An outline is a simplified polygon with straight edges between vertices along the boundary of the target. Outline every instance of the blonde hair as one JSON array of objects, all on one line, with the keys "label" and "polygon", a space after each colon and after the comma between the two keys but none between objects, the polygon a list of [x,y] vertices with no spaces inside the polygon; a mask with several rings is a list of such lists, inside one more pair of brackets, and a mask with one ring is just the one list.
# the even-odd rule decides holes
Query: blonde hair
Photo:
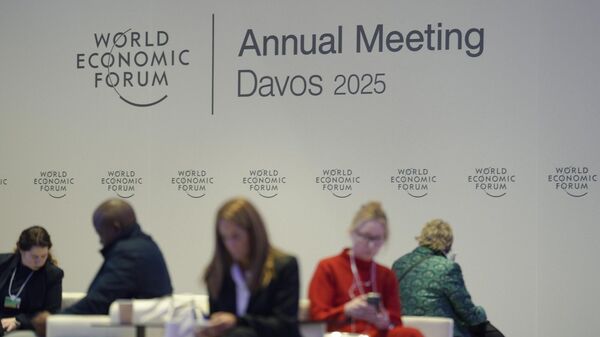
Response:
[{"label": "blonde hair", "polygon": [[363,224],[369,221],[373,221],[374,220],[382,224],[384,228],[384,239],[387,240],[388,236],[388,222],[386,214],[382,208],[381,203],[374,201],[370,201],[362,206],[357,213],[356,213],[349,229],[351,233]]},{"label": "blonde hair", "polygon": [[423,228],[420,235],[416,239],[420,246],[424,246],[437,251],[446,252],[450,249],[453,243],[453,235],[451,226],[448,223],[441,219],[435,219],[426,223]]}]

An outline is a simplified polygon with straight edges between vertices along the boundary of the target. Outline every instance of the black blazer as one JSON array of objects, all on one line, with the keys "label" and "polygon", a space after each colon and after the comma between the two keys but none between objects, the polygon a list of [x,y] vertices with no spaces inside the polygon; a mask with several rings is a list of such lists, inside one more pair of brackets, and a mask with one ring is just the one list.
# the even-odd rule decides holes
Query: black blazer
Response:
[{"label": "black blazer", "polygon": [[[63,270],[48,261],[43,267],[33,273],[21,296],[22,300],[19,314],[15,317],[21,324],[20,329],[33,329],[31,319],[38,313],[42,311],[48,311],[52,313],[56,313],[60,310],[62,299],[62,280],[64,275]],[[13,271],[19,262],[20,254],[11,253],[9,254],[0,254],[0,289],[9,282]]]},{"label": "black blazer", "polygon": [[[298,264],[294,256],[283,256],[275,260],[275,274],[268,286],[259,289],[251,295],[245,316],[238,317],[237,327],[252,328],[259,337],[300,337],[298,325],[299,285],[299,277]],[[222,287],[218,298],[209,297],[211,313],[222,311],[236,314],[236,291],[235,284],[231,277],[229,272],[226,272]]]}]

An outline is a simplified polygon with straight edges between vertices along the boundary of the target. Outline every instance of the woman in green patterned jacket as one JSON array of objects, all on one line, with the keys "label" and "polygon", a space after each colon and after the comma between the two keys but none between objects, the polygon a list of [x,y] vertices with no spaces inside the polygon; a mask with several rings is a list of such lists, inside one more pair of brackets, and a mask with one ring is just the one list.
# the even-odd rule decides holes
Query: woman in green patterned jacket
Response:
[{"label": "woman in green patterned jacket", "polygon": [[403,304],[402,315],[448,317],[454,319],[454,337],[469,337],[476,336],[479,332],[483,336],[495,336],[491,334],[486,334],[487,317],[485,311],[482,307],[474,305],[466,288],[460,266],[446,256],[450,251],[453,241],[452,229],[449,224],[440,219],[435,219],[425,225],[420,236],[416,237],[419,247],[395,261],[392,268],[396,275],[399,282],[400,294]]}]

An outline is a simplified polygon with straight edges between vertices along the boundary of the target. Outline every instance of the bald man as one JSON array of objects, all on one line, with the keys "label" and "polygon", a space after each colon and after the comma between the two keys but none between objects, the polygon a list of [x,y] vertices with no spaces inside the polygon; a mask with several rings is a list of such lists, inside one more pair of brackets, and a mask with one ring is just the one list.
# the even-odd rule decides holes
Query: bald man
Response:
[{"label": "bald man", "polygon": [[[142,298],[154,298],[173,294],[169,273],[163,256],[159,248],[152,238],[143,232],[137,222],[134,210],[126,201],[119,199],[109,199],[98,206],[93,215],[93,224],[102,245],[101,253],[104,257],[104,261],[91,284],[85,297],[71,306],[62,310],[59,314],[79,314],[83,315],[108,314],[111,303],[117,299]],[[38,336],[45,336],[48,312],[42,312],[35,317],[32,322]]]},{"label": "bald man", "polygon": [[[71,306],[62,310],[60,314],[79,314],[83,315],[102,314],[108,314],[110,304],[117,299],[140,298],[152,298],[170,295],[173,291],[167,267],[161,251],[152,238],[143,232],[137,222],[134,210],[126,201],[119,199],[109,199],[98,206],[93,215],[93,225],[103,247],[101,251],[104,261],[91,284],[85,297]],[[32,322],[38,336],[45,336],[48,312],[42,312],[35,317]],[[29,335],[23,335],[18,337],[34,336],[28,331]]]},{"label": "bald man", "polygon": [[76,303],[62,311],[63,314],[108,314],[110,304],[116,299],[133,298],[152,298],[170,295],[172,291],[171,281],[165,261],[159,248],[152,238],[143,232],[137,222],[133,207],[122,199],[109,199],[98,206],[93,215],[93,224],[103,247],[101,251],[104,261],[91,284],[85,297]]}]

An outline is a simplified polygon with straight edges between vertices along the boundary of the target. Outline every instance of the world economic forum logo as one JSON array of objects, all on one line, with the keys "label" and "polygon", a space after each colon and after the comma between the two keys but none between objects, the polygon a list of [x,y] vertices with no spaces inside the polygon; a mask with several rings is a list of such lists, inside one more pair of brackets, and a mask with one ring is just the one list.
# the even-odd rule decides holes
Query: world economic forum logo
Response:
[{"label": "world economic forum logo", "polygon": [[478,191],[483,191],[487,196],[495,198],[505,197],[511,185],[515,184],[517,176],[505,167],[480,167],[474,169],[474,174],[467,176],[467,182],[473,185],[474,189]]},{"label": "world economic forum logo", "polygon": [[143,184],[143,178],[134,170],[119,169],[117,170],[108,170],[107,175],[100,178],[100,184],[105,187],[107,191],[115,193],[119,197],[127,199],[133,197],[136,192],[136,188]]},{"label": "world economic forum logo", "polygon": [[160,103],[168,97],[167,91],[170,81],[170,71],[178,67],[184,67],[189,65],[189,49],[171,47],[172,36],[165,30],[147,31],[138,31],[130,28],[122,31],[112,32],[96,32],[92,34],[92,49],[76,53],[76,69],[90,71],[94,88],[111,88],[123,102],[136,107],[149,107]]},{"label": "world economic forum logo", "polygon": [[353,169],[329,168],[322,169],[322,175],[315,177],[315,183],[319,185],[322,191],[329,191],[335,198],[346,198],[352,195],[354,187],[360,183],[361,177],[354,174]]},{"label": "world economic forum logo", "polygon": [[33,183],[38,189],[41,192],[47,193],[51,197],[56,199],[60,199],[64,198],[67,194],[70,186],[72,186],[75,184],[75,180],[67,171],[63,170],[41,170],[39,176],[33,179]]},{"label": "world economic forum logo", "polygon": [[242,182],[251,192],[255,192],[260,196],[264,198],[273,198],[277,196],[281,190],[282,186],[287,183],[287,177],[282,174],[279,170],[275,169],[251,169],[248,171],[248,175],[242,178]]},{"label": "world economic forum logo", "polygon": [[390,177],[391,184],[395,186],[398,191],[405,191],[410,196],[414,198],[422,198],[428,195],[431,186],[437,182],[437,176],[432,174],[428,168],[397,168],[395,174]]},{"label": "world economic forum logo", "polygon": [[572,166],[555,167],[552,173],[548,175],[548,182],[557,190],[561,190],[571,197],[578,198],[586,196],[589,193],[590,187],[598,182],[598,175],[594,173],[586,166],[578,166],[570,165]]},{"label": "world economic forum logo", "polygon": [[171,184],[179,191],[186,194],[189,198],[198,199],[204,197],[208,191],[208,187],[213,185],[215,182],[214,177],[210,176],[205,169],[180,169],[175,176],[170,177]]}]

